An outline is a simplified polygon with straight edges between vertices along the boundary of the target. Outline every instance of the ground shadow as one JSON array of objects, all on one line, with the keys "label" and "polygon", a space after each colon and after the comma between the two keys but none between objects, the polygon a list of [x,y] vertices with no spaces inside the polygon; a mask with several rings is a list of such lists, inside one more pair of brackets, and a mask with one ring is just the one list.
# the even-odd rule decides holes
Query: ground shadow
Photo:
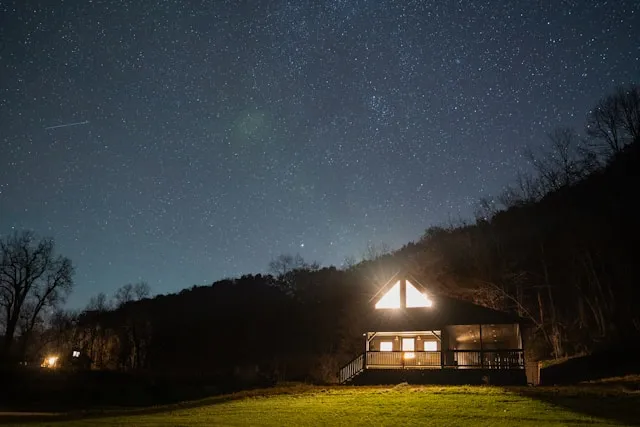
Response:
[{"label": "ground shadow", "polygon": [[251,389],[197,400],[139,408],[132,408],[76,410],[65,413],[52,414],[40,413],[18,413],[6,415],[0,414],[0,425],[18,423],[23,424],[49,422],[58,422],[127,416],[149,415],[196,408],[213,405],[246,398],[260,396],[260,397],[287,394],[298,394],[313,390],[313,386],[301,384],[294,386]]},{"label": "ground shadow", "polygon": [[535,387],[508,389],[524,397],[540,401],[569,410],[573,412],[625,425],[640,425],[640,392],[612,387],[565,386],[556,387]]},{"label": "ground shadow", "polygon": [[273,386],[274,382],[266,377],[252,382],[241,382],[231,376],[200,377],[198,378],[143,375],[106,371],[78,371],[31,369],[0,369],[0,383],[9,385],[9,387],[0,387],[0,424],[15,423],[45,422],[96,417],[142,414],[192,408],[235,398],[240,390],[251,390]]}]

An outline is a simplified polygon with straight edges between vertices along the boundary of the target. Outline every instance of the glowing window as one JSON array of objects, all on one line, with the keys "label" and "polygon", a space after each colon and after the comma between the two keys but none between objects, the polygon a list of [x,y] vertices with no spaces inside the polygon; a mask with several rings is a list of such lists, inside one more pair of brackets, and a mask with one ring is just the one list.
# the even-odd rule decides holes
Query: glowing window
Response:
[{"label": "glowing window", "polygon": [[424,341],[424,351],[437,351],[438,349],[437,341]]},{"label": "glowing window", "polygon": [[391,341],[388,341],[384,342],[380,342],[380,351],[393,351],[393,344]]},{"label": "glowing window", "polygon": [[427,296],[422,293],[416,288],[408,281],[406,281],[406,307],[432,307],[432,302]]},{"label": "glowing window", "polygon": [[375,307],[376,309],[385,308],[400,308],[400,283],[399,281],[376,303]]},{"label": "glowing window", "polygon": [[402,341],[402,350],[404,351],[408,351],[412,352],[415,351],[415,342],[414,338],[403,338]]},{"label": "glowing window", "polygon": [[72,353],[72,357],[77,358],[80,356],[80,352],[78,351],[73,351]]}]

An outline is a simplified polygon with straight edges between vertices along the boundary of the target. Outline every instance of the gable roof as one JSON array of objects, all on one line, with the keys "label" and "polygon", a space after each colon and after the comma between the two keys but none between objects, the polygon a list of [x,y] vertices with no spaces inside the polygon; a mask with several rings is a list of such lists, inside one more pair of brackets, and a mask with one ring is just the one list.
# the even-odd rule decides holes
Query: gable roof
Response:
[{"label": "gable roof", "polygon": [[[430,330],[442,329],[444,326],[453,325],[487,324],[502,324],[525,323],[525,319],[508,313],[477,305],[470,302],[440,295],[435,295],[427,291],[425,287],[412,275],[400,272],[393,275],[391,279],[370,299],[370,311],[367,321],[368,331],[388,332],[401,331]],[[405,279],[421,292],[425,292],[433,303],[430,307],[409,307],[397,309],[376,309],[372,302],[381,300],[392,287],[401,279]]]},{"label": "gable roof", "polygon": [[465,301],[443,296],[429,296],[433,303],[432,307],[395,309],[378,309],[372,308],[367,320],[368,331],[388,332],[399,331],[434,330],[439,330],[448,325],[495,324],[502,324],[523,323],[523,319],[508,313],[487,308]]}]

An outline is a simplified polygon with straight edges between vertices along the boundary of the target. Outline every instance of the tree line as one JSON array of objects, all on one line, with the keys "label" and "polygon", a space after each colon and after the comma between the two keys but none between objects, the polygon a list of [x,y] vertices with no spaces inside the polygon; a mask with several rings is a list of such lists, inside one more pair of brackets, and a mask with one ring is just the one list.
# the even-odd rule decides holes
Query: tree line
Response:
[{"label": "tree line", "polygon": [[551,132],[544,149],[526,151],[533,173],[520,175],[502,194],[479,201],[474,221],[429,228],[420,239],[392,252],[386,246],[370,246],[360,261],[346,259],[344,268],[322,267],[294,255],[284,255],[271,262],[269,275],[248,275],[153,297],[145,282],[121,287],[110,300],[103,293],[93,297],[85,309],[75,313],[59,309],[73,286],[73,267],[69,259],[54,254],[51,239],[37,240],[32,233],[13,233],[1,242],[0,294],[1,326],[4,333],[2,352],[4,360],[36,359],[50,350],[66,354],[76,349],[87,355],[94,368],[141,372],[160,372],[178,375],[254,377],[261,374],[278,379],[333,380],[338,368],[361,350],[371,296],[400,268],[410,272],[435,292],[470,300],[485,306],[517,313],[532,324],[528,345],[535,358],[563,357],[633,340],[640,336],[640,316],[634,309],[640,295],[634,252],[639,238],[634,199],[638,186],[640,127],[640,86],[621,87],[601,100],[589,113],[583,137],[574,129],[558,128]]}]

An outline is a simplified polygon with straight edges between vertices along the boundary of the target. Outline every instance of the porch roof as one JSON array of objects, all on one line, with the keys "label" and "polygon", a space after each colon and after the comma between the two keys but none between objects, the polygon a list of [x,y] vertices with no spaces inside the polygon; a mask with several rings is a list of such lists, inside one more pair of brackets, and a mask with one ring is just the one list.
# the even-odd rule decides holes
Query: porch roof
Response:
[{"label": "porch roof", "polygon": [[387,332],[417,330],[438,330],[449,325],[494,324],[503,324],[526,323],[525,319],[508,313],[483,307],[469,302],[444,296],[430,295],[433,305],[429,307],[390,309],[378,309],[372,308],[367,321],[367,332]]}]

